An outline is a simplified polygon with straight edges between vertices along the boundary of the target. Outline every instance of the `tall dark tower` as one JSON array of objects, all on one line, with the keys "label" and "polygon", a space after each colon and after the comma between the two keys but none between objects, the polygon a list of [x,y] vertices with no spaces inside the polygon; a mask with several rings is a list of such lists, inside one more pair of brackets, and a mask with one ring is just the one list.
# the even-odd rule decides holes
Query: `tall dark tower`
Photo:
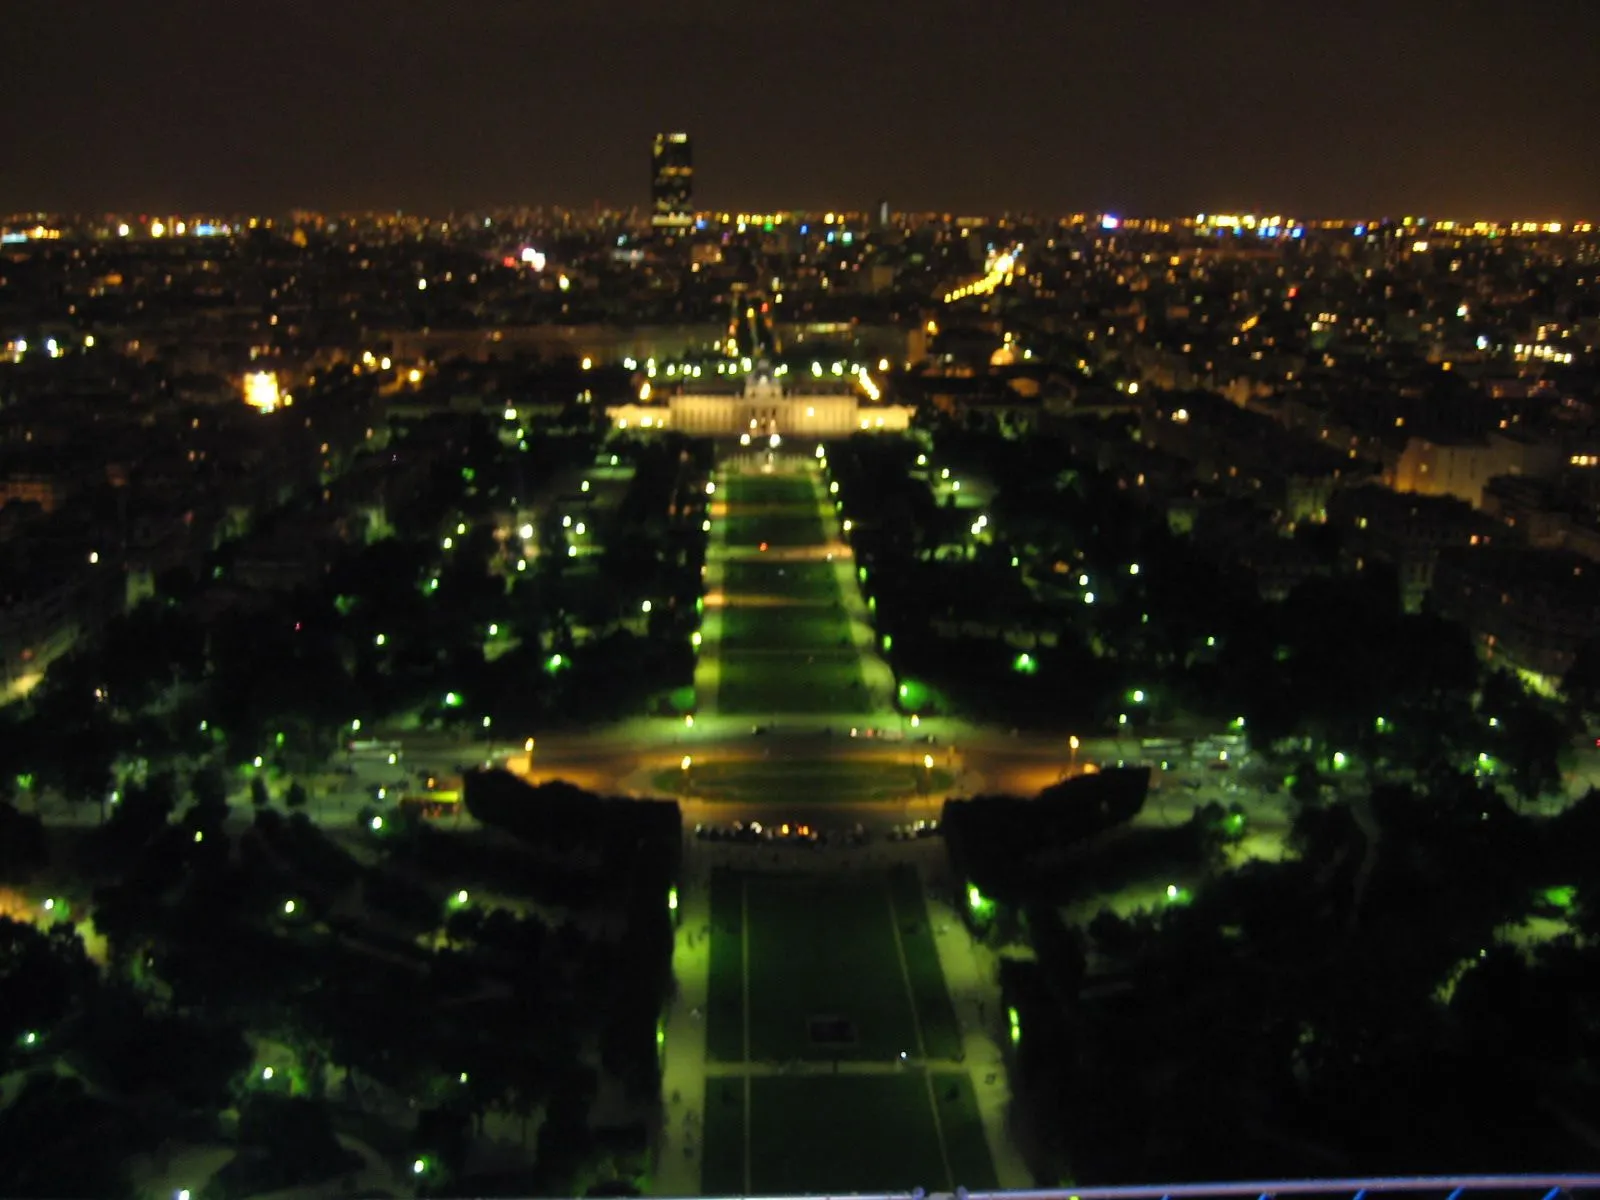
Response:
[{"label": "tall dark tower", "polygon": [[693,172],[692,149],[688,133],[683,132],[657,133],[653,144],[651,170],[652,227],[663,230],[684,230],[693,224]]}]

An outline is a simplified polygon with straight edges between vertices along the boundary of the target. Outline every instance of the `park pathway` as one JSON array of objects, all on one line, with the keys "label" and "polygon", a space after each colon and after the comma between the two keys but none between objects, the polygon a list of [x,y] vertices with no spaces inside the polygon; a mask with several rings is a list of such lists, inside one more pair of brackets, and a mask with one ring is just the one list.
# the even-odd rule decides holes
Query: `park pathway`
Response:
[{"label": "park pathway", "polygon": [[[895,722],[892,671],[878,654],[870,609],[861,592],[854,558],[815,458],[778,456],[771,464],[762,456],[745,455],[725,462],[714,472],[699,654],[696,670],[696,719],[722,724],[722,718],[750,720],[753,724],[816,723],[821,718],[841,726],[886,725]],[[793,563],[797,574],[827,563],[833,586],[827,595],[807,594],[799,586],[792,591],[739,591],[729,586],[740,563],[783,568]],[[789,637],[761,646],[730,644],[730,632],[761,619],[838,625],[849,657],[841,664],[841,645]],[[813,524],[821,535],[810,541],[762,540],[763,518],[774,528]],[[734,675],[746,686],[731,698],[727,683]],[[773,484],[791,484],[791,494],[773,497]],[[772,703],[752,706],[751,695],[771,696]],[[837,702],[818,706],[817,697],[837,693]],[[748,687],[751,671],[770,683]],[[802,696],[807,699],[785,712],[784,702]]]},{"label": "park pathway", "polygon": [[[716,730],[725,735],[746,722],[785,733],[856,726],[887,731],[902,722],[894,706],[895,679],[879,652],[872,609],[824,472],[816,459],[761,455],[725,460],[711,477],[710,521],[696,676],[696,713],[684,747]],[[673,964],[677,991],[664,1019],[663,1124],[651,1192],[667,1196],[700,1196],[704,1180],[704,1116],[709,1080],[743,1082],[746,1189],[751,1179],[751,1082],[772,1077],[919,1075],[929,1081],[929,1101],[947,1177],[951,1167],[932,1083],[951,1074],[969,1078],[999,1186],[1024,1188],[1032,1183],[1005,1131],[1010,1097],[997,1030],[1004,1020],[992,958],[971,943],[961,922],[930,902],[939,960],[962,1033],[961,1058],[926,1058],[919,1032],[905,1061],[755,1061],[749,1051],[750,995],[744,996],[745,1051],[741,1061],[707,1062],[707,1001],[710,988],[710,871],[728,848],[696,840],[687,825]],[[893,860],[917,864],[918,848],[807,857],[803,871],[827,873],[853,861],[879,871]],[[916,1024],[916,999],[904,959],[883,966],[904,983]],[[884,801],[897,816],[931,797]],[[773,768],[793,772],[798,763],[785,759]],[[740,959],[748,972],[749,946]]]},{"label": "park pathway", "polygon": [[[676,993],[665,1018],[662,1083],[664,1117],[653,1193],[668,1196],[697,1196],[701,1194],[702,1126],[707,1075],[706,1050],[706,1004],[709,987],[710,947],[710,910],[707,877],[691,875],[686,869],[679,891],[678,925],[675,934],[673,965]],[[695,841],[686,837],[685,863],[691,862]]]}]

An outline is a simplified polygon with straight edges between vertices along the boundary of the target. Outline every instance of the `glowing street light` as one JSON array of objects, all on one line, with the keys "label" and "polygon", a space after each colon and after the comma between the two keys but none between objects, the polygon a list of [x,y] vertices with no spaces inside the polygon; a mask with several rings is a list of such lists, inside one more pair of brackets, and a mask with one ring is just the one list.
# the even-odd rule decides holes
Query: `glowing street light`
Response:
[{"label": "glowing street light", "polygon": [[680,761],[680,769],[685,772],[691,769],[693,761],[692,756],[685,754]]}]

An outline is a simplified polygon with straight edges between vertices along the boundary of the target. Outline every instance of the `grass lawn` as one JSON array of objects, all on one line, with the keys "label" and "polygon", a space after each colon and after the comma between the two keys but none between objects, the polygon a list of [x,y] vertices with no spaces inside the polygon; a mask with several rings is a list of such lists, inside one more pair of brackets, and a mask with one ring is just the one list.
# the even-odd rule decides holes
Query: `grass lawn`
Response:
[{"label": "grass lawn", "polygon": [[723,589],[728,596],[753,595],[769,595],[791,600],[833,604],[840,601],[836,569],[833,563],[797,562],[778,563],[737,560],[725,563]]},{"label": "grass lawn", "polygon": [[723,714],[761,716],[783,713],[805,714],[856,713],[869,709],[869,699],[863,683],[858,653],[835,647],[832,656],[819,651],[812,656],[816,661],[807,664],[804,655],[789,653],[772,654],[724,649],[720,657],[721,670],[716,707]]},{"label": "grass lawn", "polygon": [[763,542],[774,548],[822,545],[827,541],[826,532],[819,513],[785,510],[781,512],[753,514],[731,514],[725,518],[725,541],[731,547],[753,549]]},{"label": "grass lawn", "polygon": [[815,545],[825,542],[826,534],[812,481],[804,476],[741,476],[728,479],[723,496],[728,506],[728,514],[725,518],[725,541],[733,547],[753,547],[764,541],[774,547]]},{"label": "grass lawn", "polygon": [[812,481],[808,476],[799,474],[773,475],[738,474],[730,477],[723,487],[721,495],[730,505],[748,505],[769,506],[776,505],[814,507],[816,495]]},{"label": "grass lawn", "polygon": [[824,648],[835,650],[850,649],[850,621],[841,607],[832,609],[804,606],[750,607],[735,605],[722,612],[721,646],[724,651],[747,649],[791,650],[805,654]]},{"label": "grass lawn", "polygon": [[[760,802],[780,809],[786,805],[895,800],[919,794],[924,769],[910,764],[849,761],[766,759],[756,761],[696,764],[686,786],[682,770],[670,769],[659,772],[654,785],[665,794],[690,793],[703,800],[745,803]],[[950,786],[950,773],[935,768],[928,783],[928,791],[942,791]]]},{"label": "grass lawn", "polygon": [[[888,874],[847,877],[744,875],[718,872],[711,890],[713,936],[708,1004],[708,1056],[715,1061],[744,1060],[746,970],[748,975],[750,1058],[759,1061],[895,1061],[902,1051],[920,1058],[919,1032],[929,1054],[949,1055],[956,1048],[954,1019],[936,956],[907,949],[902,969],[903,939],[928,930],[918,890],[913,914],[907,889],[917,883],[892,882]],[[831,1018],[841,1023],[840,1042],[813,1042],[812,1021]]]},{"label": "grass lawn", "polygon": [[742,1078],[707,1079],[703,1119],[701,1193],[709,1197],[728,1197],[747,1195],[744,1167],[745,1083]]},{"label": "grass lawn", "polygon": [[958,1020],[944,983],[933,932],[927,911],[920,880],[912,868],[901,866],[890,871],[888,887],[901,934],[901,944],[913,992],[917,997],[927,1058],[957,1059],[962,1053],[962,1040]]},{"label": "grass lawn", "polygon": [[[735,872],[718,870],[712,873],[709,892],[712,933],[706,1011],[708,1060],[743,1061],[743,969],[743,876]],[[707,1194],[725,1194],[707,1184]]]},{"label": "grass lawn", "polygon": [[750,1113],[744,1111],[744,1080],[716,1079],[708,1083],[705,1123],[707,1145],[702,1187],[708,1196],[745,1193],[744,1144],[747,1122],[750,1153],[749,1190],[756,1194],[843,1193],[868,1190],[905,1191],[917,1186],[945,1191],[958,1184],[979,1190],[994,1187],[994,1175],[971,1087],[965,1075],[925,1075],[918,1070],[865,1076],[827,1075],[759,1077],[750,1081]]},{"label": "grass lawn", "polygon": [[997,1186],[993,1161],[984,1132],[971,1079],[966,1073],[934,1073],[931,1078],[939,1120],[954,1184],[971,1189],[988,1189]]}]

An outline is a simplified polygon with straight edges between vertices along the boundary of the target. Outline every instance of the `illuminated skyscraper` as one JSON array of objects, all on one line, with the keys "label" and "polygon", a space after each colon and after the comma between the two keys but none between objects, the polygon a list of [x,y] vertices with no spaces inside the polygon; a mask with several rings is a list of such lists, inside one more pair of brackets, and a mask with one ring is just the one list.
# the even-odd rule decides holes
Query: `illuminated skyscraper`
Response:
[{"label": "illuminated skyscraper", "polygon": [[687,132],[658,133],[654,140],[652,155],[652,225],[658,228],[677,229],[688,228],[693,222],[692,188],[693,180],[692,148]]}]

